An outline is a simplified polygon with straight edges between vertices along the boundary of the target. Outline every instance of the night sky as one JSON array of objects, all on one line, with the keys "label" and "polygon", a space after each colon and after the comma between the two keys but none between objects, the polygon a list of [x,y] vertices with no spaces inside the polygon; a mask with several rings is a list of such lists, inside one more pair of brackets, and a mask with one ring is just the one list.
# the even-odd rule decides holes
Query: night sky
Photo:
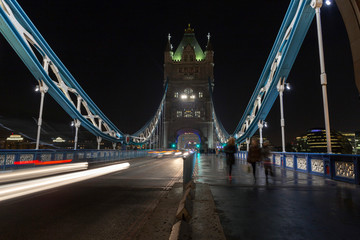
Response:
[{"label": "night sky", "polygon": [[[188,24],[194,28],[198,42],[204,49],[207,41],[206,35],[210,33],[214,51],[214,69],[215,81],[214,98],[216,114],[228,132],[232,133],[240,120],[259,78],[276,37],[289,3],[289,0],[272,0],[242,1],[238,7],[239,1],[96,1],[43,0],[31,1],[17,0],[50,46],[86,92],[109,119],[124,133],[134,133],[144,125],[154,114],[158,107],[163,94],[163,57],[168,33],[172,35],[171,42],[176,49]],[[328,91],[331,128],[340,131],[352,131],[359,130],[360,104],[359,95],[354,82],[352,58],[346,30],[337,7],[334,2],[331,6],[324,6],[321,11],[322,17],[326,70],[328,78]],[[284,105],[287,142],[306,132],[309,128],[324,127],[316,23],[314,19],[289,76],[287,81],[291,83],[292,91],[284,93]],[[0,114],[3,119],[7,118],[30,119],[38,116],[40,95],[33,92],[37,82],[4,38],[0,35],[0,66],[2,87],[0,89]],[[269,126],[262,132],[277,146],[281,142],[279,101],[277,100],[266,120]],[[45,99],[43,120],[49,122],[59,122],[70,125],[71,119],[48,94]]]}]

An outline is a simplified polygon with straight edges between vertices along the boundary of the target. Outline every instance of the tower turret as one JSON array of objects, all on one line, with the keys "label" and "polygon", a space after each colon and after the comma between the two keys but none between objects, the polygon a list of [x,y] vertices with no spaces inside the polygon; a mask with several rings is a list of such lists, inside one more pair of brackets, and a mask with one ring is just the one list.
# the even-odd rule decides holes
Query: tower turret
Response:
[{"label": "tower turret", "polygon": [[205,52],[205,57],[207,61],[212,62],[213,62],[214,51],[213,50],[212,44],[210,40],[210,34],[209,32],[207,36],[208,40]]},{"label": "tower turret", "polygon": [[166,62],[170,62],[172,61],[173,53],[172,49],[172,45],[170,41],[171,37],[170,32],[168,35],[168,39],[167,44],[165,48],[164,55],[164,60],[166,64]]}]

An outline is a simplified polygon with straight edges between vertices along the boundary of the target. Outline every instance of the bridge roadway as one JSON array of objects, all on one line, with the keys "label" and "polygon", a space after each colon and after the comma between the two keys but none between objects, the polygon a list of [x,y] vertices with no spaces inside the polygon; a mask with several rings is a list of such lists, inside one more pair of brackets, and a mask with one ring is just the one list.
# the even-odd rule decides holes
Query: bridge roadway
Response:
[{"label": "bridge roadway", "polygon": [[213,155],[202,155],[198,158],[196,182],[209,184],[219,217],[227,240],[238,239],[346,239],[359,239],[360,233],[360,189],[357,185],[340,182],[313,175],[295,172],[291,170],[276,169],[276,176],[266,184],[264,169],[258,166],[257,171],[258,181],[254,184],[252,173],[248,173],[246,161],[237,160],[233,170],[233,179],[229,181],[226,172],[226,164],[222,157],[217,157]]},{"label": "bridge roadway", "polygon": [[[0,239],[56,239],[168,239],[172,226],[175,221],[175,213],[182,195],[181,179],[182,175],[182,158],[138,159],[129,160],[131,168],[89,180],[6,201],[0,202]],[[229,181],[226,172],[226,165],[223,157],[203,154],[198,156],[195,171],[195,179],[198,187],[209,186],[223,230],[227,240],[238,239],[358,239],[360,222],[360,201],[359,186],[335,181],[316,176],[286,170],[276,169],[276,176],[266,184],[262,167],[258,167],[258,181],[254,183],[251,173],[247,173],[247,164],[243,161],[237,160],[233,170],[233,180]],[[212,229],[194,229],[207,220],[197,215],[197,226],[193,226],[193,239],[211,239]],[[199,194],[195,199],[203,198]],[[210,209],[206,205],[202,209]]]},{"label": "bridge roadway", "polygon": [[[183,159],[178,157],[138,159],[127,160],[130,164],[130,168],[114,173],[30,195],[0,202],[0,240],[12,240],[16,239],[23,240],[31,239],[42,240],[60,240],[121,239],[168,239],[173,224],[175,220],[175,214],[182,195],[182,184],[178,183],[182,180],[182,165]],[[154,233],[149,237],[148,232],[157,229],[150,226],[150,230],[146,231],[146,224],[157,205],[161,205],[161,224],[156,224],[161,228]],[[167,196],[173,186],[172,197]],[[166,203],[162,204],[161,199],[167,199]],[[160,234],[165,234],[164,238]]]}]

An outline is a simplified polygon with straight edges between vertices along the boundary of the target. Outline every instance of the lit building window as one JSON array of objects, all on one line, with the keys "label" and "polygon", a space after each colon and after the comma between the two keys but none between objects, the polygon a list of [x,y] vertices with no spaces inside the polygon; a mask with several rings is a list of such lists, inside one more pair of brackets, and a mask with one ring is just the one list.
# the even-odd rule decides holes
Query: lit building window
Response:
[{"label": "lit building window", "polygon": [[201,112],[199,111],[195,111],[195,117],[200,118],[201,116]]},{"label": "lit building window", "polygon": [[179,94],[178,92],[175,92],[174,95],[175,98],[178,98]]},{"label": "lit building window", "polygon": [[182,94],[181,97],[181,99],[187,99],[189,97],[185,94]]},{"label": "lit building window", "polygon": [[193,116],[193,111],[189,110],[186,110],[184,113],[184,117],[187,118],[192,118]]},{"label": "lit building window", "polygon": [[199,92],[199,98],[202,98],[203,96],[203,92]]},{"label": "lit building window", "polygon": [[191,99],[195,99],[195,95],[191,95],[190,98]]},{"label": "lit building window", "polygon": [[182,117],[182,111],[177,111],[177,117]]}]

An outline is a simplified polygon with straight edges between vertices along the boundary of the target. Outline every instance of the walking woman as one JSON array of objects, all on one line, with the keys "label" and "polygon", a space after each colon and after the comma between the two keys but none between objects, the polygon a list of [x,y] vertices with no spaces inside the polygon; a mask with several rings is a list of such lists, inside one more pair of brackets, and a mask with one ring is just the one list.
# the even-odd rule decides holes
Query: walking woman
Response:
[{"label": "walking woman", "polygon": [[252,165],[254,181],[256,182],[256,163],[261,161],[261,150],[260,148],[257,140],[253,138],[251,141],[251,143],[248,154],[247,162],[251,164]]},{"label": "walking woman", "polygon": [[224,148],[224,152],[226,153],[226,160],[229,173],[229,179],[231,182],[232,178],[232,174],[231,176],[232,170],[232,166],[235,162],[235,155],[234,155],[236,152],[235,138],[231,137],[230,137],[227,144]]}]

